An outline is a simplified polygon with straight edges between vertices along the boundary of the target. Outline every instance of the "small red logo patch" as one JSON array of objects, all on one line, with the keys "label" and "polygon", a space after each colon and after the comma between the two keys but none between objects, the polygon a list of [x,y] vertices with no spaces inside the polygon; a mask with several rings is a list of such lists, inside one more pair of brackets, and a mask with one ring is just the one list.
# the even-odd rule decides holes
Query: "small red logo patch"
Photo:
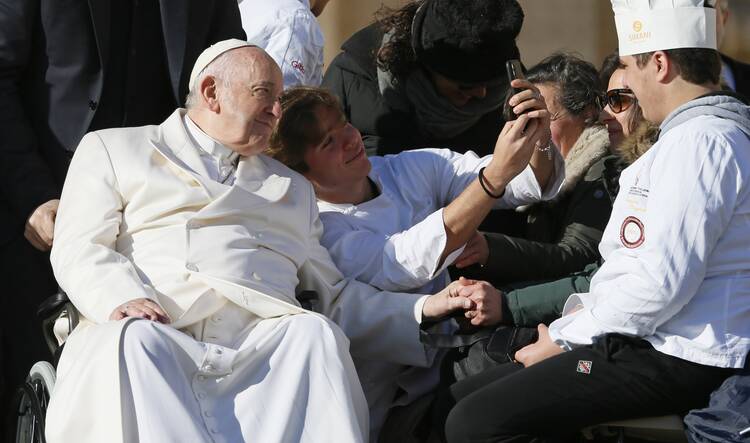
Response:
[{"label": "small red logo patch", "polygon": [[579,360],[577,365],[576,372],[584,374],[590,374],[592,367],[592,361],[583,360]]},{"label": "small red logo patch", "polygon": [[302,73],[304,73],[304,67],[302,62],[295,60],[294,60],[291,62],[291,66],[295,69],[296,69]]},{"label": "small red logo patch", "polygon": [[643,244],[645,237],[645,231],[643,223],[637,218],[632,216],[627,216],[622,224],[620,232],[620,239],[624,246],[628,248],[636,248]]}]

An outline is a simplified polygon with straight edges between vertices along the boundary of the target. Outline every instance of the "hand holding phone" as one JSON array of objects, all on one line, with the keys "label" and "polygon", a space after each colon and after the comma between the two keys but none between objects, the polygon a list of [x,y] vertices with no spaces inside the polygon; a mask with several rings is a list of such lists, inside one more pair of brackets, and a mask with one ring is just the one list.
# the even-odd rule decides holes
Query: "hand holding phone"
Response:
[{"label": "hand holding phone", "polygon": [[[516,79],[525,79],[520,61],[515,59],[506,61],[506,69],[509,85]],[[511,121],[516,119],[519,116],[513,112],[513,106],[511,106],[509,102],[510,98],[524,90],[521,88],[515,88],[511,86],[508,90],[507,96],[503,112],[506,121]]]},{"label": "hand holding phone", "polygon": [[[515,59],[510,60],[506,61],[506,70],[508,77],[509,84],[516,79],[525,79],[520,61]],[[522,88],[512,88],[514,95],[522,91]]]},{"label": "hand holding phone", "polygon": [[520,62],[517,60],[510,60],[506,62],[506,69],[510,83],[523,84],[523,87],[509,87],[507,97],[503,112],[506,121],[513,121],[523,114],[528,114],[531,119],[548,117],[546,105],[540,91],[531,83],[524,76]]}]

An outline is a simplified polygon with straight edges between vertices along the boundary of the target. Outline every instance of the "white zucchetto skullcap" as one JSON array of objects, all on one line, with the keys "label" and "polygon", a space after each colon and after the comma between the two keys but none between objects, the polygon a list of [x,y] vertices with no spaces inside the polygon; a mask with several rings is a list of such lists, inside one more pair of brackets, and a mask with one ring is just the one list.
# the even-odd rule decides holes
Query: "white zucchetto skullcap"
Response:
[{"label": "white zucchetto skullcap", "polygon": [[194,86],[195,81],[202,71],[213,61],[222,54],[230,50],[231,50],[243,47],[257,47],[257,46],[244,40],[234,39],[228,39],[216,43],[207,48],[200,54],[195,63],[190,75],[188,87],[191,91]]},{"label": "white zucchetto skullcap", "polygon": [[[619,54],[623,56],[655,51],[682,48],[702,48],[717,49],[716,24],[716,9],[704,7],[704,0],[611,0],[615,17],[619,43]],[[710,4],[715,5],[715,0],[711,0]]]}]

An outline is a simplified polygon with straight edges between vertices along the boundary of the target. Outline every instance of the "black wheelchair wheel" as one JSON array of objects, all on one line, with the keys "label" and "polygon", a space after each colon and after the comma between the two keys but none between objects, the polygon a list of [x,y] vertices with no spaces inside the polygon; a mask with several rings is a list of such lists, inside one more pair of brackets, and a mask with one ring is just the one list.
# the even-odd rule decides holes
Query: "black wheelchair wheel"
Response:
[{"label": "black wheelchair wheel", "polygon": [[51,392],[55,382],[55,370],[49,362],[38,362],[32,367],[25,383],[17,390],[15,402],[17,418],[16,423],[16,443],[45,443],[45,417]]}]

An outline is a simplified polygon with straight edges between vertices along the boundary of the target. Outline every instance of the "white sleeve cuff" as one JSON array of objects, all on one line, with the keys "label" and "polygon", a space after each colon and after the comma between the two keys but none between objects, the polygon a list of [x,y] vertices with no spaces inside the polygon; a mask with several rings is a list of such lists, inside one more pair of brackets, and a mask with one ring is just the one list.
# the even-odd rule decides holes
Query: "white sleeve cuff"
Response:
[{"label": "white sleeve cuff", "polygon": [[431,296],[430,294],[421,297],[417,300],[414,306],[414,316],[418,324],[421,324],[423,319],[423,307],[427,299],[427,298]]},{"label": "white sleeve cuff", "polygon": [[414,286],[421,286],[433,279],[453,262],[463,250],[464,246],[451,253],[441,265],[440,260],[447,242],[447,236],[443,219],[443,209],[441,208],[408,230],[392,236],[386,243],[384,252],[389,258],[390,262],[399,264],[404,270],[410,274],[414,280],[420,284]]}]

